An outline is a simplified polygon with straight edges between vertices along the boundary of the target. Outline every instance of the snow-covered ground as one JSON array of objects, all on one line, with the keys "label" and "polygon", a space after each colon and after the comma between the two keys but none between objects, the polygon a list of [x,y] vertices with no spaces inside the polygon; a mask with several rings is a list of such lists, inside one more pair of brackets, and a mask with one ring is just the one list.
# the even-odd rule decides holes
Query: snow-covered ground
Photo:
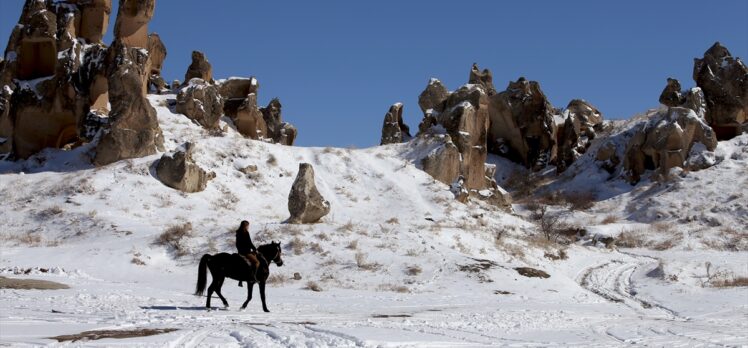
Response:
[{"label": "snow-covered ground", "polygon": [[[68,151],[48,150],[21,163],[0,162],[0,247],[0,276],[58,281],[71,287],[63,290],[0,290],[0,345],[55,345],[50,337],[92,330],[171,328],[178,330],[154,336],[74,342],[77,346],[147,346],[338,347],[355,346],[472,347],[495,346],[748,346],[748,288],[719,288],[708,286],[711,278],[748,276],[748,253],[739,243],[735,250],[685,242],[670,250],[632,249],[612,250],[586,243],[563,246],[541,241],[535,226],[524,219],[522,206],[513,213],[475,201],[465,205],[454,201],[448,189],[415,166],[416,159],[430,149],[429,141],[360,149],[286,147],[244,139],[227,124],[224,135],[209,134],[183,116],[170,112],[166,96],[149,96],[156,107],[169,151],[187,141],[196,142],[195,161],[216,175],[204,192],[184,194],[164,186],[154,176],[154,164],[161,154],[96,168],[87,165],[88,147]],[[199,259],[204,253],[233,252],[233,233],[242,219],[252,220],[251,233],[256,244],[282,241],[284,267],[270,266],[274,279],[267,292],[269,314],[254,299],[246,310],[238,310],[247,290],[229,279],[222,288],[230,308],[206,312],[205,298],[193,296]],[[746,138],[723,144],[726,160],[714,168],[685,175],[682,185],[710,177],[717,184],[658,191],[655,201],[705,203],[708,199],[690,201],[692,194],[727,195],[719,191],[738,186],[734,209],[711,211],[724,225],[701,230],[698,242],[729,227],[740,237],[745,230],[745,198]],[[592,184],[622,189],[585,212],[572,212],[566,217],[591,231],[606,234],[635,229],[665,230],[665,221],[645,220],[625,208],[658,209],[637,199],[637,190],[603,180]],[[318,224],[288,225],[287,197],[300,161],[313,164],[319,190],[332,204],[332,212]],[[156,243],[158,236],[170,227],[188,223],[190,232],[175,248]],[[515,267],[530,267],[548,272],[551,278],[528,278],[517,273]],[[603,224],[599,221],[610,215],[617,221]],[[563,249],[569,258],[553,260]],[[254,164],[257,172],[241,171]],[[497,172],[508,173],[508,163]],[[303,279],[292,280],[297,271]]]}]

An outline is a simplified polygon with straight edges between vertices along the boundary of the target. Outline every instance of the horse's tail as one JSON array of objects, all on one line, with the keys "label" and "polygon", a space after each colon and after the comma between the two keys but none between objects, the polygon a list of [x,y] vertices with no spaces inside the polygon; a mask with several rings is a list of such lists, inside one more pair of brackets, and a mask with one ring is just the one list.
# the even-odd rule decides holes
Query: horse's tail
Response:
[{"label": "horse's tail", "polygon": [[195,294],[197,296],[203,296],[206,285],[207,279],[207,270],[206,272],[208,262],[211,258],[211,254],[206,254],[202,256],[199,264],[197,284]]}]

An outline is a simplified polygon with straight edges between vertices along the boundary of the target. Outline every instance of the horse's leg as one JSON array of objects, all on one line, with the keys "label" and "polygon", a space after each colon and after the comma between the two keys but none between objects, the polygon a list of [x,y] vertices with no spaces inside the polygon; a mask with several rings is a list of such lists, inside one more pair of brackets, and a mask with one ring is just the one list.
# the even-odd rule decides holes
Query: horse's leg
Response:
[{"label": "horse's leg", "polygon": [[225,305],[223,306],[229,308],[229,305],[227,301],[223,296],[221,293],[221,289],[225,278],[221,277],[223,278],[218,279],[218,283],[215,292],[216,290],[216,292],[223,303]]},{"label": "horse's leg", "polygon": [[212,294],[214,290],[214,286],[216,281],[214,278],[208,288],[207,295],[206,308],[209,309],[211,308],[211,305],[210,305]]},{"label": "horse's leg", "polygon": [[241,308],[244,309],[245,309],[250,301],[251,301],[252,297],[254,283],[250,282],[248,282],[247,285],[247,298],[245,302],[243,304]]},{"label": "horse's leg", "polygon": [[265,282],[263,281],[261,282],[259,282],[258,286],[259,286],[262,304],[264,312],[269,312],[268,308],[267,310],[265,295]]}]

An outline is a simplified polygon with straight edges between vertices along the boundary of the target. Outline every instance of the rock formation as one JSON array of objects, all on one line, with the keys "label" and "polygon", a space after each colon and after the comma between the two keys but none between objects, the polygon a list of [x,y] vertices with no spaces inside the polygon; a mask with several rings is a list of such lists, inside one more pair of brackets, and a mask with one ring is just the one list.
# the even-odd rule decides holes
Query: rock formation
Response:
[{"label": "rock formation", "polygon": [[193,78],[187,85],[178,92],[176,99],[176,111],[188,117],[207,129],[218,129],[220,118],[223,114],[223,99],[217,86],[209,84],[198,78]]},{"label": "rock formation", "polygon": [[156,168],[156,173],[159,180],[166,185],[172,188],[185,192],[190,193],[203,191],[206,188],[208,181],[215,177],[214,173],[208,173],[197,165],[192,158],[192,152],[194,149],[194,144],[187,142],[170,154],[164,154],[158,162]]},{"label": "rock formation", "polygon": [[693,77],[697,85],[704,93],[706,104],[706,122],[713,127],[719,139],[729,139],[740,134],[748,121],[748,68],[739,58],[733,57],[726,48],[717,42],[705,52],[703,59],[695,59]]},{"label": "rock formation", "polygon": [[220,93],[224,101],[224,111],[225,115],[231,118],[236,117],[236,114],[241,105],[244,104],[249,94],[255,94],[255,100],[259,89],[259,84],[256,78],[252,77],[248,78],[241,78],[233,77],[226,80],[219,81],[218,84],[220,89]]},{"label": "rock formation", "polygon": [[290,214],[289,223],[313,223],[318,221],[330,212],[330,203],[324,199],[316,187],[313,167],[307,163],[300,163],[299,167],[299,171],[290,191],[288,201],[288,207]]},{"label": "rock formation", "polygon": [[268,138],[268,127],[264,120],[262,113],[257,105],[257,98],[255,93],[251,93],[244,98],[242,103],[234,114],[233,120],[238,132],[239,132],[243,135],[256,140]]},{"label": "rock formation", "polygon": [[496,93],[493,83],[492,73],[489,69],[485,69],[481,71],[476,63],[474,63],[471,69],[469,79],[469,84],[476,84],[481,86],[486,93],[490,96]]},{"label": "rock formation", "polygon": [[633,136],[627,146],[624,161],[624,169],[629,180],[634,183],[638,182],[645,170],[657,170],[660,175],[666,177],[672,167],[684,167],[690,153],[695,144],[702,144],[707,150],[712,151],[717,147],[717,140],[714,132],[693,109],[682,107],[670,107],[667,112],[656,114],[648,122],[640,124],[633,132]]},{"label": "rock formation", "polygon": [[456,198],[462,201],[466,200],[466,195],[482,198],[488,198],[499,194],[494,178],[486,176],[487,141],[489,121],[489,97],[482,84],[468,84],[451,93],[436,79],[431,79],[426,89],[419,97],[419,105],[424,112],[424,119],[419,126],[419,136],[435,138],[438,143],[420,163],[424,170],[438,180],[451,186]]},{"label": "rock formation", "polygon": [[156,116],[156,112],[146,97],[145,82],[150,72],[147,54],[140,49],[126,46],[121,42],[117,41],[110,49],[110,54],[113,58],[109,64],[108,76],[109,80],[109,96],[112,107],[109,117],[110,121],[109,128],[104,131],[96,148],[95,164],[104,165],[124,159],[141,157],[153,154],[158,150],[163,150],[163,136]]},{"label": "rock formation", "polygon": [[18,25],[14,28],[5,51],[5,59],[0,66],[0,139],[0,152],[11,152],[15,158],[25,158],[47,147],[58,147],[79,142],[79,127],[90,110],[106,108],[106,90],[104,63],[100,60],[93,63],[92,57],[106,57],[100,41],[105,31],[112,2],[103,0],[80,2],[52,2],[28,0],[25,4]]},{"label": "rock formation", "polygon": [[562,172],[578,158],[585,153],[591,142],[596,136],[596,132],[600,130],[602,126],[603,117],[599,110],[585,101],[580,99],[573,99],[562,113],[564,124],[556,124],[557,142],[557,149],[556,168],[558,173]]},{"label": "rock formation", "polygon": [[273,142],[284,145],[292,146],[297,136],[297,131],[295,127],[289,123],[283,122],[281,112],[282,106],[278,98],[273,98],[266,107],[259,109],[267,126],[267,135]]},{"label": "rock formation", "polygon": [[185,75],[184,84],[189,83],[190,80],[194,78],[198,78],[203,80],[211,84],[214,84],[212,73],[212,67],[203,53],[198,51],[192,51],[192,61]]},{"label": "rock formation", "polygon": [[684,96],[681,93],[681,85],[677,79],[668,78],[666,87],[663,90],[659,98],[660,103],[669,107],[680,106],[685,100]]},{"label": "rock formation", "polygon": [[156,0],[120,0],[114,30],[115,41],[120,41],[124,46],[132,47],[149,48],[148,28],[148,24],[155,12],[155,4]]},{"label": "rock formation", "polygon": [[488,138],[488,146],[491,152],[502,155],[523,164],[529,168],[539,169],[555,161],[556,153],[556,127],[553,116],[553,108],[540,88],[538,83],[521,77],[515,82],[510,82],[506,90],[491,96],[489,109],[490,121],[490,128]]},{"label": "rock formation", "polygon": [[151,63],[150,67],[149,86],[150,90],[160,93],[168,90],[168,85],[161,75],[163,64],[167,54],[167,49],[157,33],[151,33],[148,37],[148,50]]},{"label": "rock formation", "polygon": [[403,121],[402,115],[403,107],[403,103],[396,103],[391,106],[388,112],[385,116],[383,124],[380,145],[399,143],[406,141],[411,138],[409,128]]}]

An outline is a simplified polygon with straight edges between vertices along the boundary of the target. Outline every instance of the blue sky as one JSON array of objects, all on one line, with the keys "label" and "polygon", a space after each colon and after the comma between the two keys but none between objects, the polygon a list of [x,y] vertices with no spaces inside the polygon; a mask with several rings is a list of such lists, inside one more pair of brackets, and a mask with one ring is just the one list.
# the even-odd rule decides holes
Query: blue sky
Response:
[{"label": "blue sky", "polygon": [[[563,107],[573,98],[584,98],[599,108],[607,118],[625,118],[655,106],[668,77],[678,78],[684,87],[691,87],[693,60],[719,40],[737,56],[748,58],[748,1],[444,1],[333,1],[159,0],[149,31],[159,32],[168,49],[164,72],[166,80],[183,79],[193,49],[204,51],[213,66],[215,79],[231,76],[256,76],[260,82],[259,101],[263,105],[276,96],[283,102],[283,118],[299,128],[298,146],[365,146],[378,145],[383,117],[391,104],[403,101],[405,121],[415,130],[422,116],[416,99],[431,77],[437,77],[452,90],[467,82],[470,65],[474,62],[493,71],[495,86],[500,90],[521,75],[538,82],[555,107]],[[23,5],[23,0],[0,0],[0,40],[5,43]],[[106,39],[111,41],[111,28]]]}]

